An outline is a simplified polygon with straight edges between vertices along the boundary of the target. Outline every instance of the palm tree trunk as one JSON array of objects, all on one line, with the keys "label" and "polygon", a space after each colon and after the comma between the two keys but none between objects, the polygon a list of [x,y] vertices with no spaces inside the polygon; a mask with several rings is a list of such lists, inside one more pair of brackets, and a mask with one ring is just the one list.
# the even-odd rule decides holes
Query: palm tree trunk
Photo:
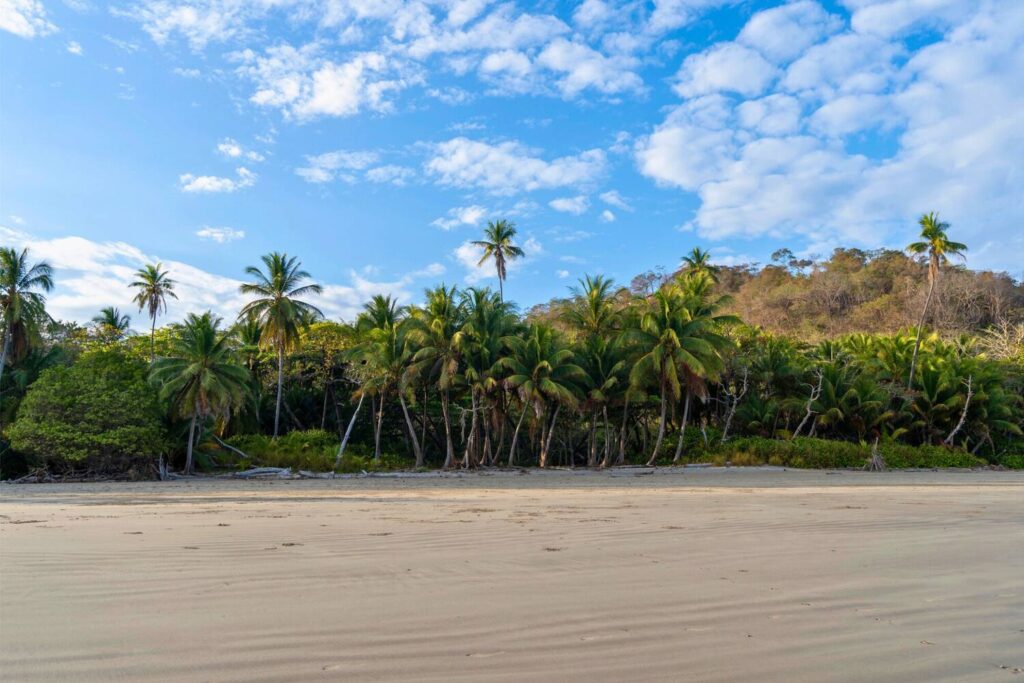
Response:
[{"label": "palm tree trunk", "polygon": [[680,428],[679,439],[673,460],[673,463],[678,463],[681,457],[683,449],[686,428],[689,414],[691,398],[691,393],[689,389],[687,389],[684,406],[684,411],[682,419],[682,423]]},{"label": "palm tree trunk", "polygon": [[442,468],[447,469],[453,465],[454,457],[454,448],[449,413],[449,394],[446,388],[442,393],[441,400],[446,439],[446,457]]},{"label": "palm tree trunk", "polygon": [[11,338],[9,325],[4,326],[2,350],[0,353],[0,380],[2,380],[3,373],[5,369],[7,357],[9,354],[11,343]]},{"label": "palm tree trunk", "polygon": [[666,423],[667,403],[667,389],[665,381],[662,382],[661,402],[659,426],[656,442],[651,456],[646,466],[654,466],[655,462],[660,450],[664,436]]},{"label": "palm tree trunk", "polygon": [[336,468],[340,465],[342,457],[352,432],[355,422],[365,398],[365,393],[361,393],[359,401],[347,427],[345,433],[338,450],[334,466]]},{"label": "palm tree trunk", "polygon": [[503,303],[503,278],[499,276],[499,297],[501,302]]},{"label": "palm tree trunk", "polygon": [[590,432],[588,442],[588,450],[587,467],[594,467],[597,463],[597,412],[593,411],[591,415],[591,421]]},{"label": "palm tree trunk", "polygon": [[624,464],[625,456],[625,451],[627,439],[628,418],[629,396],[627,392],[624,403],[624,411],[622,425],[619,442],[619,451],[616,463],[620,465]]},{"label": "palm tree trunk", "polygon": [[556,408],[553,414],[551,422],[547,430],[547,435],[545,441],[541,444],[540,467],[546,467],[548,457],[551,443],[553,437],[555,426],[560,408],[560,404],[556,404]]},{"label": "palm tree trunk", "polygon": [[404,398],[400,390],[399,395],[399,400],[408,429],[415,456],[415,467],[419,468],[424,466],[423,452],[421,448],[412,422]]},{"label": "palm tree trunk", "polygon": [[379,463],[381,454],[380,447],[383,414],[384,396],[383,391],[376,403],[377,409],[377,413],[374,426],[375,428],[375,447],[374,460]]},{"label": "palm tree trunk", "polygon": [[921,341],[922,331],[932,297],[935,283],[935,279],[933,276],[930,280],[928,292],[923,310],[917,328],[914,349],[913,351],[907,387],[908,391],[912,389],[913,382],[918,354]]},{"label": "palm tree trunk", "polygon": [[604,454],[601,466],[602,468],[608,466],[611,456],[611,432],[610,423],[608,417],[607,404],[602,406],[602,410],[604,419],[605,434],[604,441]]},{"label": "palm tree trunk", "polygon": [[196,412],[193,412],[189,429],[189,437],[187,447],[187,455],[184,473],[188,475],[192,473],[193,463],[193,449],[194,445],[197,416]]},{"label": "palm tree trunk", "polygon": [[528,404],[524,404],[523,411],[517,423],[513,436],[510,449],[508,461],[508,466],[513,467],[514,463],[518,438],[521,426],[524,420],[526,414],[529,408]]},{"label": "palm tree trunk", "polygon": [[279,421],[282,398],[283,376],[283,345],[278,344],[278,373],[274,425],[273,438],[277,439],[279,431]]},{"label": "palm tree trunk", "polygon": [[156,315],[151,316],[152,323],[151,324],[151,363],[155,358],[155,327]]}]

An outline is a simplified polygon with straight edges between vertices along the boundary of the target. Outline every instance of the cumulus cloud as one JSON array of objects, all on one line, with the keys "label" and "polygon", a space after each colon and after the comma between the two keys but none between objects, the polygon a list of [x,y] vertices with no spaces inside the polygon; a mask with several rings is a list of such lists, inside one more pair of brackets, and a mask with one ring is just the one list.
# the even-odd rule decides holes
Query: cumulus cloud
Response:
[{"label": "cumulus cloud", "polygon": [[71,41],[67,43],[66,48],[67,52],[76,56],[84,56],[84,50],[80,43],[76,41]]},{"label": "cumulus cloud", "polygon": [[627,211],[632,211],[633,209],[624,197],[616,190],[609,190],[599,195],[600,200],[606,204]]},{"label": "cumulus cloud", "polygon": [[673,89],[682,96],[690,97],[719,92],[731,92],[747,96],[759,96],[778,75],[778,69],[767,61],[757,51],[736,43],[724,43],[715,46],[706,51],[687,57],[677,75],[677,83]]},{"label": "cumulus cloud", "polygon": [[586,212],[589,207],[589,199],[584,195],[577,195],[579,196],[557,198],[550,201],[549,206],[553,209],[560,212],[570,213],[576,215],[581,215]]},{"label": "cumulus cloud", "polygon": [[253,186],[259,176],[245,167],[238,167],[236,171],[236,178],[205,175],[206,176],[198,176],[191,174],[182,174],[179,178],[179,183],[182,191],[189,193],[228,193]]},{"label": "cumulus cloud", "polygon": [[431,224],[443,230],[451,230],[457,227],[478,225],[487,215],[488,211],[485,207],[477,205],[456,207],[449,210],[446,217],[436,218]]},{"label": "cumulus cloud", "polygon": [[24,38],[33,38],[47,35],[58,31],[57,27],[48,20],[44,4],[38,0],[3,0],[0,4],[0,29]]},{"label": "cumulus cloud", "polygon": [[786,62],[801,54],[805,50],[828,35],[842,28],[843,23],[840,18],[825,11],[818,3],[811,0],[801,0],[756,13],[746,24],[737,38],[737,42],[755,49],[769,59],[776,63]]},{"label": "cumulus cloud", "polygon": [[375,183],[386,183],[398,186],[403,186],[417,174],[412,169],[398,165],[389,164],[373,168],[367,170],[365,174],[366,179]]},{"label": "cumulus cloud", "polygon": [[243,158],[255,162],[260,162],[264,161],[264,156],[257,151],[244,149],[238,142],[231,138],[226,138],[218,143],[217,150],[220,154],[228,158],[235,159]]},{"label": "cumulus cloud", "polygon": [[207,241],[213,241],[221,244],[242,239],[246,236],[244,231],[228,227],[215,227],[205,226],[196,231],[196,235],[202,240]]},{"label": "cumulus cloud", "polygon": [[537,152],[515,141],[508,141],[495,144],[459,137],[436,145],[432,156],[425,164],[425,170],[443,184],[459,187],[484,189],[495,194],[509,194],[540,189],[579,186],[591,183],[604,173],[606,166],[606,155],[601,149],[591,149],[576,155],[557,158],[548,161],[541,158]]},{"label": "cumulus cloud", "polygon": [[613,222],[617,219],[615,215],[611,210],[606,209],[601,212],[600,217],[602,221],[608,223]]}]

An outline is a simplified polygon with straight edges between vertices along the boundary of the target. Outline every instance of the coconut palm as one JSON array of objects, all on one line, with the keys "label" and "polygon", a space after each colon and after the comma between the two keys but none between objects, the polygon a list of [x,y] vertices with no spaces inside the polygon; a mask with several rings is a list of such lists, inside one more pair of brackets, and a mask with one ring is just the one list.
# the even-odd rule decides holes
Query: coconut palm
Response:
[{"label": "coconut palm", "polygon": [[911,243],[906,249],[912,254],[919,255],[927,261],[928,271],[928,291],[917,328],[916,336],[907,385],[908,390],[913,386],[914,376],[923,328],[936,283],[942,266],[948,263],[950,257],[965,258],[964,254],[968,249],[967,245],[949,240],[946,233],[950,226],[948,222],[941,221],[937,213],[933,212],[921,216],[918,222],[921,228],[921,241]]},{"label": "coconut palm", "polygon": [[414,442],[418,464],[422,460],[405,404],[400,385],[406,368],[411,358],[404,331],[401,324],[405,309],[397,304],[390,295],[376,295],[365,305],[356,322],[356,329],[362,338],[356,349],[356,355],[365,365],[365,380],[360,389],[361,393],[376,397],[377,413],[374,417],[375,445],[374,459],[380,461],[381,449],[380,443],[385,400],[393,390],[398,394]]},{"label": "coconut palm", "polygon": [[190,420],[185,469],[186,474],[191,473],[193,466],[193,452],[197,423],[201,426],[210,417],[220,418],[224,422],[244,405],[248,397],[250,376],[248,370],[240,364],[230,344],[229,335],[220,330],[221,319],[208,312],[199,315],[190,314],[181,326],[179,334],[172,339],[169,356],[154,360],[150,377],[160,385],[161,399],[168,401],[179,416]]},{"label": "coconut palm", "polygon": [[485,239],[472,242],[473,245],[483,249],[483,253],[477,265],[482,266],[489,260],[493,259],[499,282],[499,297],[503,302],[503,283],[507,276],[507,263],[525,255],[524,251],[513,243],[518,230],[513,222],[502,219],[497,221],[489,221],[485,231]]},{"label": "coconut palm", "polygon": [[161,270],[161,263],[147,265],[137,271],[135,275],[137,279],[128,286],[137,290],[133,302],[137,304],[140,312],[145,309],[148,313],[151,323],[151,360],[155,358],[155,325],[157,316],[162,312],[167,312],[167,297],[178,299],[174,289],[176,283],[168,277],[167,271]]},{"label": "coconut palm", "polygon": [[322,287],[316,283],[304,284],[310,277],[309,273],[301,268],[301,263],[295,258],[275,251],[262,257],[265,272],[254,266],[246,267],[246,273],[255,278],[255,282],[241,284],[240,293],[256,297],[242,308],[239,318],[244,318],[252,314],[258,321],[262,329],[260,343],[263,348],[272,349],[276,352],[278,369],[273,436],[278,437],[282,396],[284,356],[300,339],[300,330],[322,314],[315,306],[298,298],[308,295],[322,293]]},{"label": "coconut palm", "polygon": [[682,257],[682,261],[685,265],[685,269],[688,274],[705,274],[710,277],[712,281],[717,282],[719,267],[710,263],[710,253],[698,247],[694,247],[689,254]]},{"label": "coconut palm", "polygon": [[570,289],[574,297],[574,301],[565,315],[566,321],[584,337],[596,336],[607,337],[618,325],[620,316],[615,304],[613,292],[614,286],[613,280],[601,275],[593,276],[587,275],[579,281],[579,285]]},{"label": "coconut palm", "polygon": [[671,284],[655,292],[641,314],[637,327],[627,330],[626,338],[637,346],[641,354],[630,373],[630,383],[636,387],[656,386],[660,400],[660,412],[658,434],[648,465],[654,465],[664,438],[668,404],[679,400],[685,387],[687,400],[683,423],[684,429],[691,395],[703,398],[706,394],[706,380],[717,376],[723,365],[721,350],[730,343],[713,329],[716,324],[736,321],[733,316],[715,316],[715,312],[725,301],[709,298],[710,278],[704,274],[688,276],[681,284]]},{"label": "coconut palm", "polygon": [[407,323],[412,342],[418,346],[407,371],[407,380],[415,379],[436,384],[440,395],[446,442],[445,468],[451,467],[454,462],[454,444],[452,436],[450,413],[451,390],[460,378],[461,344],[461,329],[464,318],[464,309],[454,287],[447,288],[444,284],[426,291],[426,301],[423,308],[414,308]]},{"label": "coconut palm", "polygon": [[[524,417],[528,406],[532,406],[537,420],[541,427],[541,434],[539,464],[542,468],[547,466],[550,447],[560,408],[564,405],[571,408],[579,404],[580,387],[586,380],[586,373],[575,363],[572,350],[559,338],[551,327],[544,325],[532,325],[524,337],[510,335],[505,341],[510,353],[501,359],[500,366],[508,372],[505,382],[509,387],[517,390],[524,404]],[[513,465],[517,440],[522,421],[521,416],[514,433],[508,464]]]},{"label": "coconut palm", "polygon": [[0,323],[3,327],[0,354],[0,379],[9,359],[22,357],[29,349],[38,332],[38,324],[46,319],[44,293],[53,290],[52,268],[44,261],[30,265],[28,258],[28,249],[23,249],[20,253],[13,248],[0,248]]},{"label": "coconut palm", "polygon": [[92,318],[92,322],[96,324],[97,330],[102,336],[115,340],[122,338],[128,332],[130,325],[130,316],[121,314],[120,310],[115,307],[109,306],[102,309],[99,314]]}]

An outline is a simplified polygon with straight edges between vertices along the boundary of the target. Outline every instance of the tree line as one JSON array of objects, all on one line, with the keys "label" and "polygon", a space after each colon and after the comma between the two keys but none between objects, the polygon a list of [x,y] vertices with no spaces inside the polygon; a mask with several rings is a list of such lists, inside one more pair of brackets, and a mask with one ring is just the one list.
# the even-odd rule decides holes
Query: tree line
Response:
[{"label": "tree line", "polygon": [[[160,263],[141,268],[132,284],[135,305],[149,317],[149,338],[129,333],[130,318],[115,308],[102,309],[88,329],[49,320],[44,295],[54,287],[52,269],[11,248],[0,249],[0,303],[3,327],[0,397],[4,458],[46,463],[160,463],[182,470],[278,462],[287,451],[297,467],[371,467],[610,466],[631,463],[677,463],[753,449],[767,454],[761,461],[800,465],[810,458],[788,459],[798,444],[807,452],[885,445],[925,448],[942,462],[1024,463],[1024,327],[1017,311],[968,334],[941,334],[928,326],[937,293],[968,247],[948,239],[948,225],[929,213],[920,219],[921,239],[909,245],[904,259],[917,267],[922,299],[915,326],[879,333],[860,331],[811,340],[746,323],[737,310],[735,272],[712,264],[707,252],[695,248],[673,273],[641,276],[624,288],[602,275],[584,276],[567,297],[522,314],[503,295],[508,263],[521,256],[514,223],[493,221],[478,244],[497,272],[499,289],[439,285],[425,291],[422,305],[401,305],[389,296],[373,296],[353,322],[327,321],[310,299],[322,291],[296,257],[272,252],[247,271],[241,291],[250,300],[229,323],[209,311],[190,314],[180,323],[156,327],[177,285]],[[773,267],[796,282],[808,266],[786,252]]]}]

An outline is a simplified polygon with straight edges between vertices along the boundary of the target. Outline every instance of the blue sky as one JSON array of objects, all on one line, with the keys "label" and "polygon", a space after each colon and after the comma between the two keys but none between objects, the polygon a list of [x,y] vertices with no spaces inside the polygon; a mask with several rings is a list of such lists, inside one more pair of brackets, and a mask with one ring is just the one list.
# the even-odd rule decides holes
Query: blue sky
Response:
[{"label": "blue sky", "polygon": [[726,0],[604,0],[516,3],[481,0],[137,0],[107,4],[85,0],[0,0],[0,231],[6,244],[26,245],[58,268],[59,285],[49,304],[56,317],[86,321],[103,305],[131,309],[126,283],[139,264],[161,259],[181,284],[170,318],[207,307],[231,318],[241,303],[236,290],[244,268],[270,249],[296,254],[326,289],[321,306],[330,317],[351,318],[368,296],[386,291],[412,303],[433,283],[496,284],[470,244],[490,218],[516,220],[528,255],[511,273],[505,291],[524,306],[562,295],[583,273],[605,272],[621,282],[657,265],[672,268],[693,245],[703,245],[722,263],[761,261],[783,245],[805,255],[826,255],[834,246],[902,246],[914,237],[916,215],[934,209],[953,224],[953,236],[971,245],[970,265],[1024,274],[1024,2],[1013,0],[801,0],[794,2]]}]

